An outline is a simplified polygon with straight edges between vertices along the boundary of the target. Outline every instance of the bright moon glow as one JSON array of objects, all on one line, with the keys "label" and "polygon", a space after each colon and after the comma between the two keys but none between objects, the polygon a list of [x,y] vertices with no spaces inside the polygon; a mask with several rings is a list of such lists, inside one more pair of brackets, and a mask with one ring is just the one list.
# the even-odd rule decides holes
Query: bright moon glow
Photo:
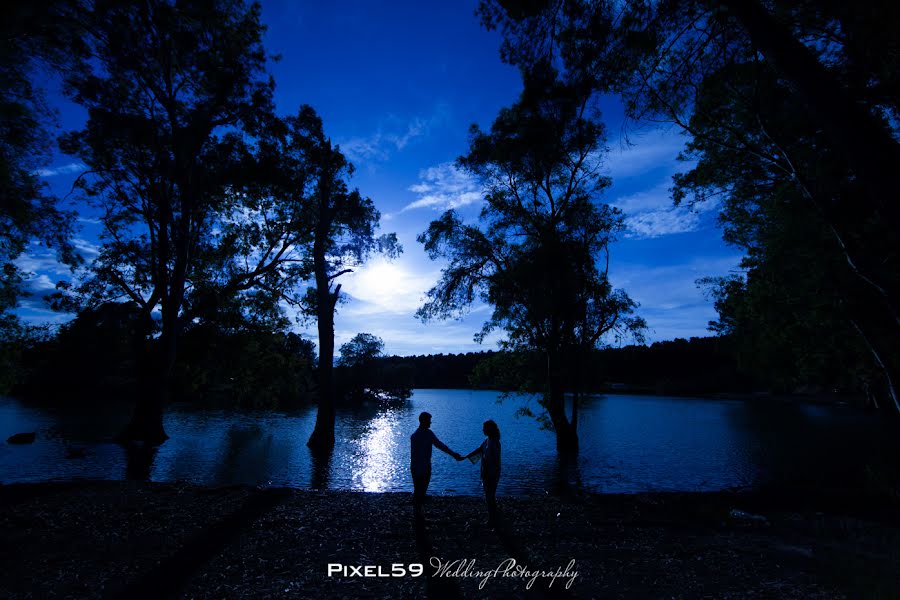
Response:
[{"label": "bright moon glow", "polygon": [[385,259],[375,259],[348,276],[344,285],[345,291],[355,298],[371,305],[374,310],[408,314],[415,311],[422,304],[425,293],[437,279],[437,275],[415,273],[399,260],[390,262]]}]

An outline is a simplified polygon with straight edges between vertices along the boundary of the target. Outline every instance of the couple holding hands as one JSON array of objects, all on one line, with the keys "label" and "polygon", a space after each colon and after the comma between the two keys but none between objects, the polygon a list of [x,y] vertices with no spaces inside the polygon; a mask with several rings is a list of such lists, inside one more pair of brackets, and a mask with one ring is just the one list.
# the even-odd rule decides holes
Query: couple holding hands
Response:
[{"label": "couple holding hands", "polygon": [[429,412],[422,412],[419,416],[419,427],[411,436],[411,470],[414,487],[413,503],[415,516],[421,516],[421,508],[424,501],[431,476],[431,463],[432,447],[436,447],[453,457],[458,461],[468,458],[474,463],[481,459],[481,477],[487,503],[489,519],[487,524],[494,526],[497,522],[496,490],[499,481],[501,458],[500,433],[498,426],[492,419],[484,422],[483,429],[486,439],[480,446],[465,456],[453,451],[438,439],[430,429],[432,416]]}]

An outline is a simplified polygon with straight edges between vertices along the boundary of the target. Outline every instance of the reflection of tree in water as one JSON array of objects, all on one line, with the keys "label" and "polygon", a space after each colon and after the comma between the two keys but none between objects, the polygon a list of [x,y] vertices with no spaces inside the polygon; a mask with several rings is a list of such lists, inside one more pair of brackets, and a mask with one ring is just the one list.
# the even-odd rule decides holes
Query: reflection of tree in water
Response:
[{"label": "reflection of tree in water", "polygon": [[879,420],[853,409],[792,401],[780,402],[767,399],[734,402],[726,414],[731,425],[730,434],[735,441],[739,440],[757,473],[754,483],[798,486],[845,486],[859,484],[863,473],[862,466],[868,463],[885,441]]},{"label": "reflection of tree in water", "polygon": [[314,490],[325,490],[329,488],[331,477],[331,468],[334,451],[330,449],[318,451],[310,449],[310,456],[311,465],[310,474],[310,488]]},{"label": "reflection of tree in water", "polygon": [[553,485],[551,492],[557,495],[564,496],[574,495],[583,490],[583,485],[579,459],[578,455],[573,455],[559,454],[555,466]]},{"label": "reflection of tree in water", "polygon": [[69,442],[88,444],[107,443],[123,428],[129,419],[128,408],[118,405],[100,405],[94,406],[71,403],[62,405],[28,406],[28,410],[44,421],[53,424],[47,429],[48,436]]},{"label": "reflection of tree in water", "polygon": [[501,495],[505,486],[506,493],[511,495],[528,494],[535,489],[542,489],[547,493],[553,496],[568,497],[578,495],[585,489],[581,471],[581,462],[579,455],[567,456],[557,454],[552,456],[548,456],[543,460],[529,468],[529,472],[537,481],[523,482],[524,486],[513,484],[508,487],[504,485],[503,475],[500,476]]},{"label": "reflection of tree in water", "polygon": [[266,433],[260,425],[233,425],[227,430],[221,454],[216,467],[216,480],[225,483],[246,483],[257,484],[266,482],[271,478],[273,463],[277,453],[274,447],[272,433]]},{"label": "reflection of tree in water", "polygon": [[126,457],[126,467],[125,480],[148,481],[152,470],[153,464],[158,453],[159,447],[142,443],[128,443],[123,445]]}]

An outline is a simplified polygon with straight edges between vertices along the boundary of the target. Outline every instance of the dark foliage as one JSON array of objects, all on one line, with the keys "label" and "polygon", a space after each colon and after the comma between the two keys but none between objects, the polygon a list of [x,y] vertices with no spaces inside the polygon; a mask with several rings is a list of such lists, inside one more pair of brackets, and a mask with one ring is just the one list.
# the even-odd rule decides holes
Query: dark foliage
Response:
[{"label": "dark foliage", "polygon": [[75,267],[81,260],[70,240],[73,227],[73,214],[61,209],[57,199],[50,194],[40,171],[48,165],[53,140],[50,131],[55,115],[45,102],[43,91],[34,82],[33,73],[43,69],[64,68],[72,62],[65,50],[72,42],[72,29],[64,26],[68,3],[56,0],[38,3],[13,0],[4,4],[0,28],[0,346],[0,391],[15,378],[15,346],[24,343],[27,333],[10,310],[16,307],[20,299],[31,295],[23,284],[29,274],[13,263],[33,240],[55,251],[58,260]]},{"label": "dark foliage", "polygon": [[478,338],[498,328],[508,334],[502,348],[513,352],[542,353],[546,387],[541,403],[552,421],[560,451],[577,451],[577,399],[567,415],[564,398],[566,392],[579,392],[584,369],[580,359],[602,343],[603,336],[632,336],[639,341],[647,324],[633,313],[637,305],[623,290],[613,288],[608,278],[609,246],[623,226],[622,211],[601,202],[601,193],[611,182],[599,172],[605,132],[596,106],[579,84],[563,81],[549,64],[542,64],[526,74],[524,90],[513,106],[501,110],[488,131],[471,127],[469,153],[458,160],[459,165],[480,179],[485,189],[485,201],[477,225],[465,223],[453,209],[446,212],[417,238],[432,259],[443,258],[449,260],[437,284],[427,292],[427,301],[416,314],[424,320],[460,314],[478,298],[493,309]]},{"label": "dark foliage", "polygon": [[663,2],[636,0],[632,2],[569,0],[484,0],[478,9],[486,26],[500,28],[504,35],[503,58],[528,73],[549,61],[561,68],[567,81],[593,89],[597,94],[618,93],[624,101],[627,115],[640,122],[672,122],[692,137],[686,154],[697,166],[675,178],[675,202],[722,200],[726,239],[747,251],[747,279],[722,281],[716,293],[722,311],[718,329],[735,333],[746,354],[757,353],[780,371],[779,378],[790,386],[809,376],[821,380],[834,365],[845,365],[845,371],[899,413],[900,349],[900,250],[896,233],[900,223],[900,205],[896,201],[896,166],[900,160],[900,142],[897,134],[900,10],[896,2],[869,0],[858,3],[744,0]]},{"label": "dark foliage", "polygon": [[383,342],[379,337],[366,333],[359,333],[349,342],[340,347],[340,357],[335,373],[337,398],[354,403],[361,403],[377,401],[398,402],[408,399],[412,393],[412,378],[410,369],[393,365],[383,360]]},{"label": "dark foliage", "polygon": [[184,334],[182,359],[176,372],[174,391],[177,399],[210,405],[258,409],[283,409],[310,404],[314,401],[316,389],[314,373],[315,347],[312,342],[294,333],[252,329],[224,331],[213,324],[190,329]]},{"label": "dark foliage", "polygon": [[[311,402],[315,386],[312,374],[314,351],[313,343],[293,333],[266,330],[251,326],[240,328],[203,324],[190,328],[183,336],[183,353],[174,377],[172,393],[173,400],[223,407],[266,408],[285,408]],[[108,303],[97,308],[84,310],[54,337],[37,341],[24,351],[23,364],[25,376],[14,392],[34,402],[57,404],[90,404],[123,403],[129,406],[145,380],[142,370],[153,368],[144,362],[146,356],[153,355],[152,345],[159,343],[158,339],[149,339],[139,306],[129,303]]]},{"label": "dark foliage", "polygon": [[[727,337],[705,337],[659,342],[646,346],[638,345],[593,350],[584,360],[586,367],[582,386],[586,392],[635,392],[669,394],[692,394],[741,393],[771,390],[775,381],[741,369],[734,351],[734,341]],[[541,393],[546,385],[545,358],[539,353],[518,353],[488,351],[479,353],[429,355],[402,357],[394,356],[377,359],[378,364],[407,371],[412,388],[458,388],[493,389],[517,392]],[[830,380],[818,382],[822,388],[828,387]]]}]

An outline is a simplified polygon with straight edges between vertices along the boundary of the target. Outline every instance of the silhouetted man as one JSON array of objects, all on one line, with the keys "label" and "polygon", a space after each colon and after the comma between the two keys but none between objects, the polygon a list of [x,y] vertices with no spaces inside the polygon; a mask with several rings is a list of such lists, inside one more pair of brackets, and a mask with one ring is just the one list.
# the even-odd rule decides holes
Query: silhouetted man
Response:
[{"label": "silhouetted man", "polygon": [[440,441],[430,429],[432,416],[427,412],[422,412],[419,416],[419,427],[411,436],[411,470],[414,487],[413,503],[415,513],[419,514],[426,495],[431,475],[431,468],[432,446],[436,447],[453,457],[458,461],[462,460],[462,456],[453,451]]}]

